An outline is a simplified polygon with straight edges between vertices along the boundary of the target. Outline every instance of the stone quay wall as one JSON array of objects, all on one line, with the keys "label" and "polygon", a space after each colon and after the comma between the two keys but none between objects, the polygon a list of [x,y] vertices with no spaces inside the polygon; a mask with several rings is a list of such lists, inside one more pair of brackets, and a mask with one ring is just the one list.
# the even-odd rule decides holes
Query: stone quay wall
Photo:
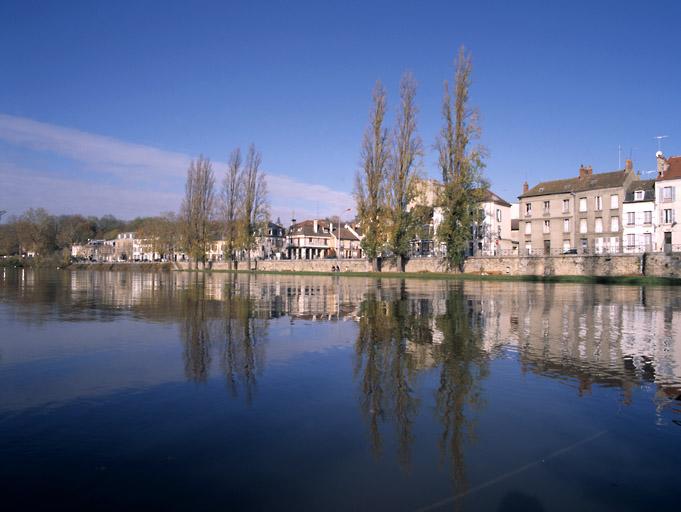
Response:
[{"label": "stone quay wall", "polygon": [[[473,274],[523,276],[605,276],[614,277],[639,276],[681,278],[681,253],[664,254],[660,253],[649,253],[640,255],[585,255],[537,256],[481,257],[472,257],[466,260],[463,272]],[[339,265],[341,272],[372,272],[371,264],[366,259],[319,259],[317,260],[264,260],[252,261],[250,270],[273,272],[331,272],[332,266]],[[443,260],[436,258],[412,258],[405,263],[405,273],[460,273],[455,270],[448,270]],[[381,262],[381,272],[398,272],[396,260],[387,259]],[[230,263],[216,262],[209,267],[215,270],[231,270]],[[194,264],[183,262],[173,264],[177,270],[194,269]],[[248,263],[240,261],[238,270],[248,270]]]}]

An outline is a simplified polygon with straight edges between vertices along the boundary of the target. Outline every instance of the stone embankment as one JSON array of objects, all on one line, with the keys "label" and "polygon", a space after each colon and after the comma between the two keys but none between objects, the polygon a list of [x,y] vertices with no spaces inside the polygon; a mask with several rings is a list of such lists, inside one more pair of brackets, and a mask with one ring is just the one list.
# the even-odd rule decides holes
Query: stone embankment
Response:
[{"label": "stone embankment", "polygon": [[[681,278],[681,253],[663,254],[657,252],[639,255],[592,255],[588,256],[574,255],[539,257],[474,257],[467,260],[462,273],[471,274],[519,276],[581,276],[604,277],[646,277]],[[338,265],[342,272],[364,273],[372,271],[371,263],[363,259],[344,259],[338,260],[320,259],[318,260],[269,260],[251,261],[250,270],[270,272],[331,272],[333,266]],[[72,264],[69,268],[78,270],[151,271],[189,270],[195,268],[195,264],[186,262],[166,263],[143,263],[84,263]],[[413,258],[405,263],[405,273],[442,273],[455,274],[460,272],[453,270],[448,270],[444,262],[436,258]],[[388,259],[381,262],[381,272],[387,273],[398,272],[396,261]],[[231,270],[229,263],[216,262],[206,266],[214,270]],[[248,270],[248,263],[240,261],[238,270]]]},{"label": "stone embankment", "polygon": [[[510,276],[582,276],[605,277],[654,277],[681,278],[681,253],[666,254],[656,253],[650,253],[639,255],[574,255],[537,257],[475,257],[467,259],[463,272],[469,274],[505,275]],[[252,261],[250,270],[273,272],[330,272],[333,266],[339,265],[341,272],[372,272],[369,261],[362,259],[321,260],[270,260]],[[435,258],[414,258],[406,262],[405,273],[459,273],[448,269],[442,260]],[[381,272],[398,272],[395,260],[386,260],[381,263]],[[229,270],[230,266],[226,263],[212,263],[212,270]],[[174,267],[182,271],[194,267],[187,263],[175,263]],[[248,270],[248,263],[240,261],[238,270]]]}]

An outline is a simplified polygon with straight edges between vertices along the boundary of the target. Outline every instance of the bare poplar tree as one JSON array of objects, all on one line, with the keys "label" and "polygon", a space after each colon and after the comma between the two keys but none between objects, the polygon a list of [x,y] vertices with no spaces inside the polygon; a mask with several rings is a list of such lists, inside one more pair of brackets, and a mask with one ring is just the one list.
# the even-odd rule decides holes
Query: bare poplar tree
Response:
[{"label": "bare poplar tree", "polygon": [[207,245],[210,241],[210,223],[214,209],[214,191],[215,183],[212,166],[209,159],[199,156],[198,160],[192,160],[188,169],[185,190],[185,196],[182,206],[182,218],[184,225],[184,240],[186,249],[198,268],[198,262],[201,261],[205,266]]},{"label": "bare poplar tree", "polygon": [[388,239],[390,248],[398,259],[398,267],[402,272],[404,268],[404,259],[408,253],[411,231],[408,206],[413,197],[413,182],[423,151],[421,141],[417,134],[417,128],[416,117],[418,110],[415,104],[416,82],[412,74],[408,72],[403,75],[400,84],[400,105],[393,137],[392,146],[388,169],[387,192],[390,219]]},{"label": "bare poplar tree", "polygon": [[448,82],[445,80],[442,110],[444,124],[436,144],[439,155],[439,162],[444,185],[441,200],[443,211],[443,220],[437,232],[439,240],[446,244],[448,265],[460,268],[463,264],[467,248],[472,239],[472,228],[479,223],[479,206],[487,186],[483,176],[485,149],[481,146],[470,147],[472,141],[478,139],[480,135],[477,110],[469,107],[469,91],[471,83],[472,58],[462,45],[457,55],[453,104],[450,96]]},{"label": "bare poplar tree", "polygon": [[369,125],[364,135],[361,153],[362,168],[356,173],[355,195],[359,220],[363,232],[362,247],[367,257],[371,261],[373,270],[378,270],[377,258],[385,242],[385,238],[382,232],[382,216],[385,208],[385,181],[389,152],[387,131],[384,127],[384,120],[386,112],[386,95],[385,90],[379,80],[375,85],[372,95],[373,103],[369,118]]},{"label": "bare poplar tree", "polygon": [[241,212],[241,207],[244,193],[242,170],[242,163],[241,150],[237,148],[232,151],[229,160],[228,167],[223,184],[223,196],[225,229],[224,234],[226,243],[225,254],[225,259],[233,263],[235,262],[235,253],[239,236]]},{"label": "bare poplar tree", "polygon": [[269,213],[269,207],[267,195],[267,186],[264,172],[260,169],[262,158],[260,153],[252,143],[249,148],[241,180],[243,184],[243,214],[241,236],[241,247],[246,251],[250,269],[251,250],[254,248],[257,234],[263,227],[267,221]]}]

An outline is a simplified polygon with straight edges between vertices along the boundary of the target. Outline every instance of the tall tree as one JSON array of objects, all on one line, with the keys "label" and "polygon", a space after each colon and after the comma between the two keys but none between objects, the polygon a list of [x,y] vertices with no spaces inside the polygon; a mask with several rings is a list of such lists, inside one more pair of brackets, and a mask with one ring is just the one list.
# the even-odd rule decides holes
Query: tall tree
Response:
[{"label": "tall tree", "polygon": [[388,238],[389,247],[398,259],[398,267],[401,272],[404,268],[404,259],[409,251],[411,228],[408,206],[413,197],[413,180],[418,169],[419,159],[422,155],[422,143],[417,134],[416,116],[418,111],[415,104],[416,82],[412,74],[408,72],[403,75],[400,84],[400,106],[393,136],[392,147],[388,168],[387,193],[390,220]]},{"label": "tall tree", "polygon": [[357,206],[358,218],[363,232],[362,247],[374,270],[378,270],[376,259],[385,243],[385,235],[382,229],[382,218],[385,208],[385,180],[389,155],[388,136],[384,123],[386,111],[386,95],[385,90],[379,80],[375,85],[372,95],[373,103],[369,118],[369,124],[364,135],[361,154],[362,168],[356,173],[355,195]]},{"label": "tall tree", "polygon": [[485,149],[479,145],[471,147],[471,143],[480,137],[480,130],[477,110],[469,107],[469,93],[471,82],[472,58],[462,45],[457,55],[453,103],[450,96],[448,82],[445,80],[442,110],[444,124],[436,144],[439,155],[439,162],[444,186],[440,200],[443,211],[443,218],[437,233],[439,240],[445,243],[447,248],[446,258],[450,267],[462,267],[468,247],[472,240],[473,227],[480,223],[479,205],[483,198],[487,185],[483,176]]},{"label": "tall tree", "polygon": [[209,242],[210,222],[214,209],[214,189],[215,183],[212,166],[209,159],[199,156],[198,160],[192,160],[188,169],[185,190],[185,196],[182,206],[182,218],[184,225],[184,241],[187,252],[196,263],[197,269],[199,260],[205,264],[207,247]]},{"label": "tall tree", "polygon": [[267,221],[269,214],[269,207],[267,195],[267,186],[264,172],[260,169],[262,158],[260,153],[252,143],[249,148],[244,168],[242,172],[243,194],[243,215],[241,234],[241,248],[245,250],[250,267],[251,250],[254,248],[257,234]]},{"label": "tall tree", "polygon": [[241,207],[243,203],[244,190],[243,183],[241,150],[237,147],[230,155],[227,171],[223,183],[223,195],[224,235],[226,243],[224,258],[234,264],[235,259],[235,252],[239,235],[241,211]]}]

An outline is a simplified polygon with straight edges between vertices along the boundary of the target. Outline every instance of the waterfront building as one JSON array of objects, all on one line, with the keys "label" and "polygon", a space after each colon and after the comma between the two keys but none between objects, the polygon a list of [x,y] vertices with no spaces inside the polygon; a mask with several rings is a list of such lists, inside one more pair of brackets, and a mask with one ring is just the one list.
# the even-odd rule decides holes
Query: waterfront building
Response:
[{"label": "waterfront building", "polygon": [[326,258],[330,253],[333,248],[332,235],[330,234],[329,223],[322,220],[306,220],[298,223],[294,223],[290,226],[288,234],[287,255],[289,259],[315,259]]},{"label": "waterfront building", "polygon": [[[490,256],[513,253],[513,244],[511,228],[512,222],[512,205],[490,190],[486,190],[480,206],[482,220],[479,226],[472,226],[468,255],[481,255]],[[440,203],[440,199],[443,185],[439,181],[433,179],[417,180],[415,184],[416,193],[408,206],[408,211],[412,211],[418,208],[430,209],[428,220],[422,227],[419,237],[411,241],[413,255],[424,256],[441,255],[446,252],[446,247],[437,238],[437,231],[443,219],[443,209]]]},{"label": "waterfront building", "polygon": [[480,206],[482,215],[482,220],[481,224],[478,228],[474,228],[474,239],[477,239],[477,247],[471,247],[470,255],[494,256],[501,255],[507,255],[512,253],[513,244],[511,234],[511,204],[506,201],[490,190],[486,190],[484,199]]},{"label": "waterfront building", "polygon": [[251,255],[251,259],[280,259],[285,255],[286,243],[286,229],[278,223],[268,222],[266,226],[260,228],[256,237],[256,246]]},{"label": "waterfront building", "polygon": [[656,250],[654,214],[655,210],[655,180],[637,180],[631,182],[625,194],[623,205],[623,252],[630,253],[650,252]]},{"label": "waterfront building", "polygon": [[542,182],[531,188],[525,183],[520,197],[520,255],[540,254],[544,255],[577,252],[585,254],[594,253],[620,252],[622,233],[622,207],[626,190],[636,178],[631,160],[627,160],[625,169],[618,171],[594,174],[591,167],[580,166],[578,177]]},{"label": "waterfront building", "polygon": [[657,177],[655,181],[655,189],[658,225],[657,234],[657,246],[666,252],[681,251],[681,227],[676,218],[681,213],[681,156],[665,158],[661,151],[656,154],[657,160]]}]

